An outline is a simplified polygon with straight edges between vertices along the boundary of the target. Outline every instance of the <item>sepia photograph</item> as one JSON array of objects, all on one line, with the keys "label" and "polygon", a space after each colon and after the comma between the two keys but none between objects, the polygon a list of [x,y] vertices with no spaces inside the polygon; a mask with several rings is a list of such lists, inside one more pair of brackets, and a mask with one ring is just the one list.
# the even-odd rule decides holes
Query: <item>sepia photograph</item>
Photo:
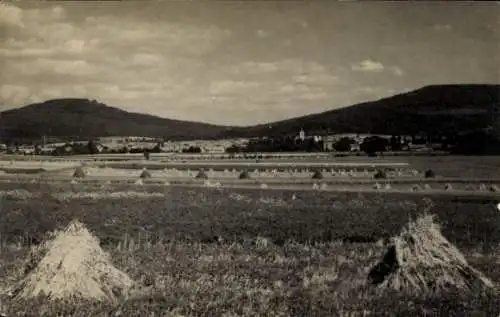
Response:
[{"label": "sepia photograph", "polygon": [[178,0],[70,1],[0,0],[0,317],[143,317],[449,317],[500,317],[500,3],[493,1]]}]

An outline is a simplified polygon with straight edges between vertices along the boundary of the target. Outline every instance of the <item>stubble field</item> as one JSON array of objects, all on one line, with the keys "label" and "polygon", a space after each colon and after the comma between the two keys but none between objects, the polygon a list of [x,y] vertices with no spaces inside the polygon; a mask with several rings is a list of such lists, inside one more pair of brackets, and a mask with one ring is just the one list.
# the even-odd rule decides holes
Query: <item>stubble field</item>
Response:
[{"label": "stubble field", "polygon": [[500,217],[493,201],[459,202],[437,197],[430,201],[423,196],[343,193],[312,191],[305,192],[281,190],[193,188],[158,186],[67,184],[37,184],[1,183],[0,223],[1,243],[0,281],[4,290],[21,278],[30,246],[40,243],[49,231],[64,227],[73,219],[78,219],[100,239],[102,248],[111,254],[112,262],[144,287],[141,294],[115,305],[78,302],[70,303],[11,299],[6,293],[2,295],[3,310],[13,316],[420,316],[498,316],[500,309],[500,297],[496,292],[469,294],[454,292],[439,295],[417,296],[400,292],[377,292],[377,287],[368,285],[352,289],[353,285],[364,284],[369,270],[380,260],[386,249],[382,240],[398,233],[409,220],[426,211],[436,214],[445,237],[465,254],[468,261],[498,285],[500,281]]}]

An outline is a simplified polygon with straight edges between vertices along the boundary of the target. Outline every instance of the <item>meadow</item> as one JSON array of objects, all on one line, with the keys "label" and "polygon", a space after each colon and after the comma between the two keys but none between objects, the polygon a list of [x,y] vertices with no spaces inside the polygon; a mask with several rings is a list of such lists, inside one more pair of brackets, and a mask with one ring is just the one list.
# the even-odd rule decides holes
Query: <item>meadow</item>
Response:
[{"label": "meadow", "polygon": [[422,195],[385,195],[381,193],[340,193],[336,192],[158,186],[137,186],[126,184],[14,183],[0,183],[1,200],[0,209],[0,285],[4,290],[22,275],[29,247],[40,243],[51,230],[64,227],[73,219],[78,219],[100,239],[102,248],[110,253],[114,264],[144,286],[146,291],[135,297],[117,304],[74,302],[51,302],[44,300],[12,300],[5,293],[0,298],[3,309],[10,316],[421,316],[498,316],[500,309],[500,296],[496,293],[465,294],[461,292],[424,296],[390,292],[379,294],[370,285],[353,291],[350,286],[364,281],[368,271],[386,251],[383,239],[396,235],[409,220],[427,211],[435,214],[445,237],[462,251],[468,261],[496,283],[500,283],[500,218],[493,201],[458,201],[445,197],[433,196],[431,200]]}]

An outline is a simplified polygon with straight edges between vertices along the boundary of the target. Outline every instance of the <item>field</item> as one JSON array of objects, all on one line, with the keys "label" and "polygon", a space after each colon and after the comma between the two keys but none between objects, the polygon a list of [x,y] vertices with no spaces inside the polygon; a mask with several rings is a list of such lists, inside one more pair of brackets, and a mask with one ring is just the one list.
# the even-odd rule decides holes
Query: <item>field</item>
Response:
[{"label": "field", "polygon": [[[341,281],[375,263],[385,250],[376,241],[395,234],[411,217],[417,215],[430,202],[414,197],[395,197],[391,199],[379,195],[337,194],[319,192],[297,193],[294,200],[290,191],[235,190],[202,188],[150,187],[141,191],[130,187],[76,185],[51,185],[6,183],[1,186],[3,191],[1,220],[2,244],[2,279],[5,284],[14,279],[30,244],[39,243],[46,232],[65,225],[73,218],[78,218],[101,239],[102,247],[111,253],[115,264],[136,279],[155,283],[148,294],[115,307],[104,305],[58,305],[45,302],[17,302],[7,305],[11,315],[36,316],[42,306],[50,316],[58,308],[73,316],[111,316],[118,310],[125,316],[166,315],[213,316],[374,316],[402,314],[416,316],[426,312],[427,316],[467,315],[492,316],[500,303],[492,297],[458,298],[451,294],[445,303],[443,299],[407,297],[402,294],[370,295],[370,289],[354,296],[340,295],[343,286]],[[500,281],[500,265],[496,263],[500,234],[498,212],[493,204],[475,203],[457,203],[435,200],[433,210],[444,227],[444,235],[456,245],[493,280]],[[80,192],[99,193],[90,198],[77,198]],[[112,195],[123,191],[125,198]]]},{"label": "field", "polygon": [[[463,253],[470,264],[481,271],[496,284],[500,285],[500,219],[497,207],[498,193],[491,193],[480,199],[465,199],[464,192],[415,193],[405,190],[389,192],[356,190],[360,185],[343,191],[333,185],[342,175],[330,176],[321,182],[330,182],[331,190],[311,190],[311,181],[304,187],[273,188],[271,175],[267,180],[270,188],[226,186],[215,188],[178,184],[173,179],[170,185],[153,182],[143,185],[122,181],[104,182],[97,177],[72,183],[66,178],[51,172],[52,181],[42,180],[31,175],[21,181],[14,174],[4,175],[0,184],[0,308],[9,316],[452,316],[497,316],[500,312],[500,297],[497,291],[486,293],[468,293],[458,290],[443,294],[418,295],[403,292],[379,291],[377,287],[366,283],[368,272],[386,252],[385,239],[396,235],[411,219],[428,212],[435,214],[445,237]],[[13,299],[7,294],[11,286],[23,276],[31,246],[39,245],[51,230],[65,227],[72,219],[78,219],[100,239],[101,247],[110,254],[114,265],[143,286],[140,294],[114,304],[79,301],[58,301]],[[467,178],[495,178],[496,161],[458,160],[454,170],[444,158],[432,158],[433,168],[443,176],[461,179],[461,166],[467,167]],[[413,168],[428,168],[424,161],[410,163]],[[124,175],[125,179],[137,180],[138,176]],[[65,166],[62,174],[72,171]],[[311,178],[306,173],[303,180]]]}]

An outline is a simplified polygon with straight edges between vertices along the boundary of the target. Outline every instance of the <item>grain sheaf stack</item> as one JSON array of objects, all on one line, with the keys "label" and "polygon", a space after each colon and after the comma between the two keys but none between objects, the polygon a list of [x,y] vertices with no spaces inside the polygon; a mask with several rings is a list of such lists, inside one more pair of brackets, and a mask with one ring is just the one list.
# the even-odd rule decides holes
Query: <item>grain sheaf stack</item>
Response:
[{"label": "grain sheaf stack", "polygon": [[208,179],[208,175],[202,170],[201,169],[195,177],[197,179],[209,180]]},{"label": "grain sheaf stack", "polygon": [[78,166],[75,170],[73,174],[73,178],[83,178],[87,175],[86,174],[82,167]]},{"label": "grain sheaf stack", "polygon": [[440,227],[436,224],[432,215],[425,215],[408,224],[398,236],[391,238],[382,260],[369,271],[368,281],[382,291],[390,290],[418,295],[423,295],[435,293],[443,293],[448,291],[475,292],[494,288],[493,283],[479,271],[470,266],[461,252],[442,235]]},{"label": "grain sheaf stack", "polygon": [[41,245],[34,248],[31,253],[25,270],[26,274],[22,280],[12,290],[13,297],[27,299],[45,295],[49,300],[65,299],[78,299],[114,302],[123,297],[127,297],[134,284],[129,276],[112,265],[108,254],[103,251],[100,247],[98,238],[94,237],[79,221],[74,220],[64,230],[55,232]]},{"label": "grain sheaf stack", "polygon": [[241,172],[238,178],[242,180],[245,179],[251,179],[250,174],[249,175],[248,171],[245,170]]},{"label": "grain sheaf stack", "polygon": [[152,177],[151,173],[145,168],[144,167],[140,175],[141,180],[142,179],[148,179]]}]

